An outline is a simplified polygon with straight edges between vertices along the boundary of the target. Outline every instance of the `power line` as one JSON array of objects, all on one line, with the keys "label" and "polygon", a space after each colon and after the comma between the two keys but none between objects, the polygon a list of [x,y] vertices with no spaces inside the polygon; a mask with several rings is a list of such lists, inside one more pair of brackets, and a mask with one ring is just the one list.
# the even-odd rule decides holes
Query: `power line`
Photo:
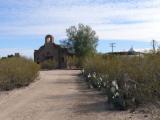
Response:
[{"label": "power line", "polygon": [[112,54],[114,50],[114,47],[116,47],[115,44],[117,43],[110,43],[110,47],[112,48]]}]

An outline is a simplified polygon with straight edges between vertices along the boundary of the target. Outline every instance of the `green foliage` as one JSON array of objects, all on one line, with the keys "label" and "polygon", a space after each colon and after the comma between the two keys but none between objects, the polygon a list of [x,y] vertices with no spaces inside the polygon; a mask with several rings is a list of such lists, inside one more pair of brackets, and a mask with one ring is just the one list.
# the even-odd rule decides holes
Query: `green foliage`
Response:
[{"label": "green foliage", "polygon": [[97,43],[98,41],[98,37],[96,36],[96,32],[90,27],[86,25],[86,26],[82,24],[79,24],[78,27],[74,26],[72,26],[66,30],[68,38],[68,45],[73,47],[74,50],[77,57],[84,57],[91,54],[96,52]]},{"label": "green foliage", "polygon": [[38,65],[31,60],[25,58],[19,57],[11,57],[13,58],[8,58],[0,60],[0,90],[10,90],[16,88],[23,87],[21,86],[26,86],[33,81],[34,81],[38,74],[39,69],[39,65]]},{"label": "green foliage", "polygon": [[140,57],[136,56],[132,57],[126,56],[109,56],[105,57],[101,56],[96,56],[91,58],[87,58],[84,63],[84,71],[83,73],[85,77],[89,84],[96,88],[101,89],[105,89],[106,93],[108,96],[108,102],[114,105],[116,108],[121,109],[127,109],[125,108],[136,106],[141,103],[153,102],[157,100],[160,100],[160,56],[154,54],[149,54]]},{"label": "green foliage", "polygon": [[58,64],[55,60],[48,59],[50,60],[46,60],[40,64],[41,68],[41,69],[45,69],[49,70],[56,69]]}]

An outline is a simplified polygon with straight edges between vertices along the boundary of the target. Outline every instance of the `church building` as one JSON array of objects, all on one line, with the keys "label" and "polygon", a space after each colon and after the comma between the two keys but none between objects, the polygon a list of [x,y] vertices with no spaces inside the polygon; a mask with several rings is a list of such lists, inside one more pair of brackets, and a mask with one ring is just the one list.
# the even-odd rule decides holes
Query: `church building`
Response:
[{"label": "church building", "polygon": [[47,35],[45,38],[45,44],[39,48],[40,49],[34,51],[34,61],[39,64],[47,60],[53,60],[55,61],[57,66],[55,67],[58,68],[67,68],[67,57],[72,55],[69,53],[67,48],[62,48],[61,46],[54,43],[54,37],[51,35]]}]

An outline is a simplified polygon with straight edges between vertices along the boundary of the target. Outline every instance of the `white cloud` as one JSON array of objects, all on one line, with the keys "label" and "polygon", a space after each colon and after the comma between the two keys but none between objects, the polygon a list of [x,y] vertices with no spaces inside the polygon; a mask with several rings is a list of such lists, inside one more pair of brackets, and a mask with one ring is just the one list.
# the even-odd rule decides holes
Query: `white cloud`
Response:
[{"label": "white cloud", "polygon": [[[16,35],[40,35],[48,33],[53,33],[55,37],[62,38],[66,37],[65,34],[65,29],[72,25],[80,23],[88,24],[96,30],[98,35],[100,39],[113,39],[134,40],[141,40],[145,41],[145,40],[149,41],[152,39],[160,40],[160,15],[159,17],[160,9],[160,0],[131,0],[133,1],[125,0],[94,0],[96,1],[90,0],[65,0],[61,1],[51,0],[47,0],[35,1],[31,0],[27,1],[23,0],[20,2],[17,0],[14,1],[8,0],[6,1],[12,6],[5,11],[0,12],[0,15],[4,15],[7,20],[3,22],[0,21],[1,28],[0,29],[0,34],[11,35],[9,34]],[[12,20],[8,20],[9,17]],[[14,5],[16,7],[11,7]]]}]

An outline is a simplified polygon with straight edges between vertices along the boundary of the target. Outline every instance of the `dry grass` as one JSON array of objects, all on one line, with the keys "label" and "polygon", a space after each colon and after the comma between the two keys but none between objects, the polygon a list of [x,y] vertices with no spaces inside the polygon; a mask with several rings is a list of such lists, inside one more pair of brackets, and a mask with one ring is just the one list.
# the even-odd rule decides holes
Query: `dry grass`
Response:
[{"label": "dry grass", "polygon": [[49,70],[56,69],[58,67],[58,63],[54,60],[48,59],[50,60],[46,60],[40,64],[42,70],[43,69]]},{"label": "dry grass", "polygon": [[[84,75],[87,80],[91,84],[95,87],[101,89],[105,89],[107,95],[110,96],[112,100],[114,99],[112,99],[115,94],[111,94],[111,97],[110,95],[111,91],[112,86],[113,88],[112,82],[114,81],[117,83],[118,87],[117,91],[119,95],[115,102],[119,102],[117,100],[122,99],[119,101],[125,101],[125,107],[137,106],[138,104],[143,103],[153,102],[159,100],[160,98],[160,56],[158,55],[149,54],[142,57],[136,57],[138,56],[133,57],[125,56],[108,56],[106,57],[102,56],[98,56],[98,55],[91,58],[87,58],[84,63]],[[91,77],[87,78],[90,73]]]},{"label": "dry grass", "polygon": [[16,88],[23,87],[21,86],[26,86],[33,81],[34,81],[38,74],[39,69],[39,65],[38,65],[31,60],[29,59],[18,57],[12,57],[14,58],[9,58],[1,60],[0,61],[0,90],[10,90]]}]

